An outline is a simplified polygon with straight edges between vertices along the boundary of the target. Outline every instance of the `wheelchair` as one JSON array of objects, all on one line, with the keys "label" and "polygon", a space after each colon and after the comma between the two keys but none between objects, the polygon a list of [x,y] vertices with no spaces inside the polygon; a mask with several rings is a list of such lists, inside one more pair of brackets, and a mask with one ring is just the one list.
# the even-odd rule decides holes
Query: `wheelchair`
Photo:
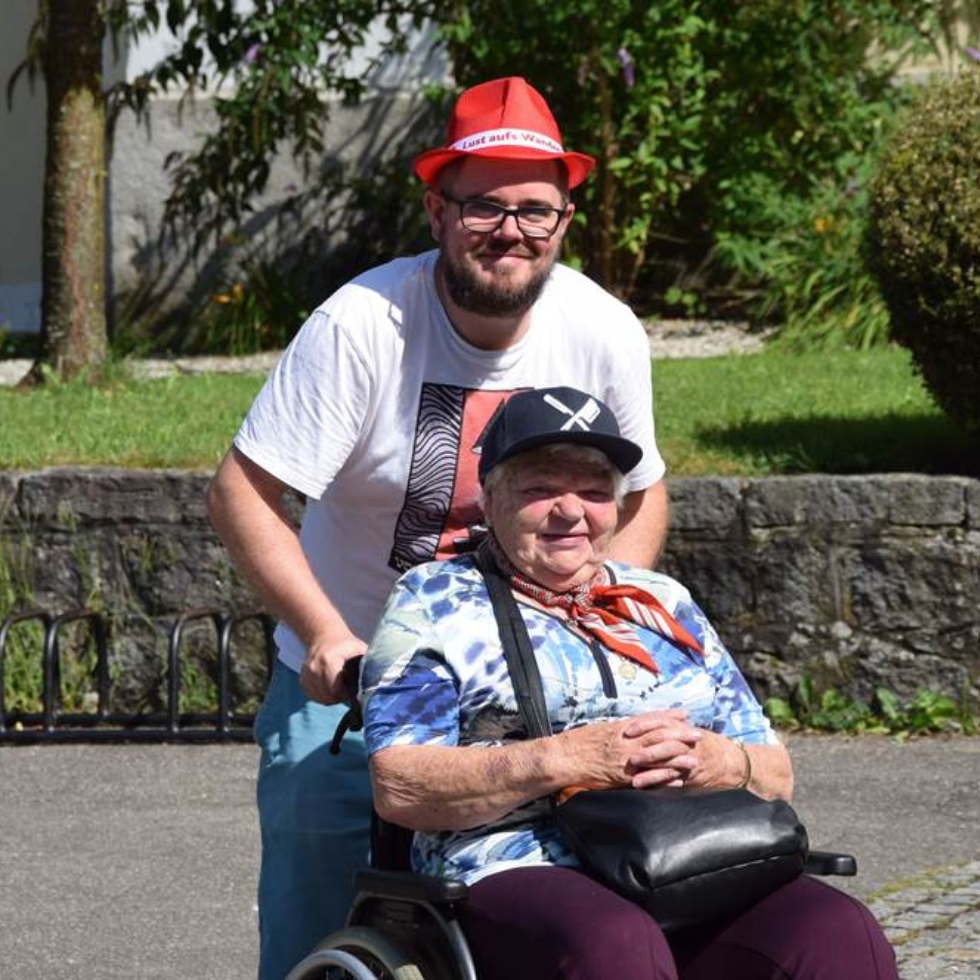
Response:
[{"label": "wheelchair", "polygon": [[[374,866],[355,873],[355,896],[345,927],[327,937],[286,976],[288,980],[479,980],[475,966],[457,917],[468,890],[464,882],[414,873],[408,870],[408,851],[412,832],[381,821],[375,814],[372,829],[372,857]],[[856,874],[856,859],[850,854],[812,850],[807,857],[804,874],[851,876]]]},{"label": "wheelchair", "polygon": [[287,975],[286,980],[466,980],[478,980],[474,963],[457,917],[457,909],[466,899],[468,888],[464,882],[410,872],[407,865],[412,832],[380,820],[375,813],[372,819],[372,867],[359,870],[355,876],[355,896],[345,927],[327,937]]},{"label": "wheelchair", "polygon": [[[479,980],[458,916],[458,910],[466,900],[468,887],[464,882],[411,872],[409,859],[412,831],[382,820],[372,812],[371,841],[371,866],[355,873],[355,896],[344,927],[328,936],[287,974],[286,980]],[[804,868],[805,874],[849,876],[856,875],[856,859],[850,854],[810,850]],[[352,700],[350,710],[338,726],[331,744],[331,752],[337,753],[345,732],[359,730],[362,722],[356,700]],[[360,658],[345,666],[347,689],[356,692]]]}]

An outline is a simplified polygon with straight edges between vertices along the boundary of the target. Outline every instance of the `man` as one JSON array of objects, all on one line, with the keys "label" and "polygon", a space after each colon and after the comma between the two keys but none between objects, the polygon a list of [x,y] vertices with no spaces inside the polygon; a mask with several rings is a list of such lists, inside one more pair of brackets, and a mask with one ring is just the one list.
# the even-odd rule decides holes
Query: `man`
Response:
[{"label": "man", "polygon": [[[473,87],[460,96],[451,115],[446,145],[417,157],[414,171],[426,185],[425,208],[439,249],[373,269],[344,286],[314,312],[287,349],[251,409],[208,490],[209,514],[238,567],[277,619],[278,664],[255,725],[262,751],[257,794],[263,846],[259,891],[261,980],[278,980],[326,934],[341,925],[351,898],[350,875],[366,859],[370,806],[363,741],[348,735],[338,757],[326,748],[342,710],[344,661],[364,652],[396,576],[414,564],[464,551],[480,518],[477,470],[481,433],[510,393],[532,387],[571,385],[596,393],[614,409],[626,436],[644,447],[644,459],[632,473],[614,555],[635,565],[652,565],[666,534],[667,507],[662,464],[654,439],[648,343],[641,325],[627,308],[586,278],[555,261],[575,209],[567,195],[593,168],[592,158],[563,150],[557,125],[544,99],[522,78],[503,78]],[[298,535],[289,524],[280,499],[288,488],[306,495],[306,509]],[[568,408],[570,428],[580,423]]]}]

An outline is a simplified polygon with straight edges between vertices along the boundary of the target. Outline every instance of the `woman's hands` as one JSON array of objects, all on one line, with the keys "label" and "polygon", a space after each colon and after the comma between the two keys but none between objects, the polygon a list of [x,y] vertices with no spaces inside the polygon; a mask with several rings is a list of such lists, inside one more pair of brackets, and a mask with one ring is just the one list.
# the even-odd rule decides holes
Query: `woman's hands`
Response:
[{"label": "woman's hands", "polygon": [[[641,714],[627,720],[594,724],[562,733],[558,738],[567,740],[582,773],[574,785],[597,789],[629,786],[645,789],[669,787],[708,790],[728,789],[744,785],[746,774],[753,776],[748,787],[762,796],[790,798],[792,791],[792,772],[788,753],[781,745],[753,745],[743,747],[725,736],[691,725],[683,710],[662,710]],[[747,754],[751,759],[751,770],[747,764]]]},{"label": "woman's hands", "polygon": [[594,789],[628,786],[647,788],[684,785],[689,775],[699,767],[698,746],[708,733],[690,724],[685,711],[670,709],[649,712],[619,721],[601,722],[566,731],[555,738],[565,743],[573,758],[572,763],[580,772],[575,784]]}]

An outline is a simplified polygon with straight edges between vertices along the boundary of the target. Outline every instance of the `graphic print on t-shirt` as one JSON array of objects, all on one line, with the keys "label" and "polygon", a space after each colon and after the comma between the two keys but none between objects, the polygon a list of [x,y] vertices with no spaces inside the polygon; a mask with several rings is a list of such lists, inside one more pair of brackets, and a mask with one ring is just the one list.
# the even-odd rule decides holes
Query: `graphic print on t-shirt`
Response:
[{"label": "graphic print on t-shirt", "polygon": [[478,476],[479,449],[486,427],[505,402],[517,389],[486,391],[425,382],[421,391],[405,499],[395,527],[393,545],[387,564],[400,573],[422,562],[448,558],[469,550],[472,526],[482,522]]}]

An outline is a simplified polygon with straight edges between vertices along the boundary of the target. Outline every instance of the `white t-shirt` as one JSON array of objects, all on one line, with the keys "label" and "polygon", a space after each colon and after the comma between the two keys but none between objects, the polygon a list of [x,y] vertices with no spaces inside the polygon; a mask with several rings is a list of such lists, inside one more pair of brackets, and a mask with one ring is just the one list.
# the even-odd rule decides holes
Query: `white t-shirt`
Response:
[{"label": "white t-shirt", "polygon": [[[466,550],[468,527],[481,521],[477,467],[481,434],[504,398],[523,388],[568,385],[592,393],[611,406],[624,435],[642,446],[645,456],[628,477],[628,490],[642,489],[662,478],[665,468],[654,439],[649,345],[641,324],[628,308],[583,275],[558,264],[532,312],[529,329],[518,343],[502,351],[485,351],[468,344],[454,331],[437,295],[434,280],[435,250],[373,269],[342,287],[312,314],[286,350],[254,402],[234,441],[247,458],[307,497],[300,535],[303,549],[323,589],[356,635],[369,641],[396,577],[411,566]],[[290,628],[281,622],[275,632],[281,660],[298,672],[306,652]]]}]

